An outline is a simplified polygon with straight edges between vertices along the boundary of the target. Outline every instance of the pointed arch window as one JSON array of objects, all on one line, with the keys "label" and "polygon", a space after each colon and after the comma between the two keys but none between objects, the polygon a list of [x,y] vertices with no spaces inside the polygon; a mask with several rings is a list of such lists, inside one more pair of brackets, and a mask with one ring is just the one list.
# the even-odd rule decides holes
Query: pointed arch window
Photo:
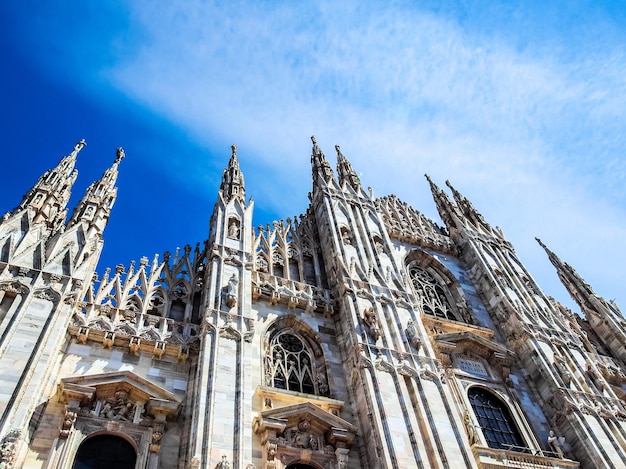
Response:
[{"label": "pointed arch window", "polygon": [[419,266],[414,263],[409,266],[409,275],[415,291],[421,299],[422,309],[425,314],[431,315],[436,317],[458,321],[459,320],[452,306],[447,290],[435,277],[431,272]]},{"label": "pointed arch window", "polygon": [[523,440],[508,409],[507,405],[498,398],[492,393],[484,389],[477,387],[471,387],[468,392],[468,398],[486,441],[489,447],[499,449],[513,450],[525,447]]},{"label": "pointed arch window", "polygon": [[302,339],[289,331],[285,331],[277,334],[271,339],[266,357],[266,369],[267,385],[277,388],[310,394],[317,394],[314,376],[312,353]]}]

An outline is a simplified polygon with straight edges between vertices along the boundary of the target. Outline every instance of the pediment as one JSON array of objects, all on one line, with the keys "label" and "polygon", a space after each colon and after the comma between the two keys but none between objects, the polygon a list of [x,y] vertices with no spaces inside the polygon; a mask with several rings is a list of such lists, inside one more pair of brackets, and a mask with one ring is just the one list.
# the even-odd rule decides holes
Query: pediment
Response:
[{"label": "pediment", "polygon": [[355,433],[356,429],[353,425],[339,417],[309,402],[304,402],[275,409],[266,410],[260,413],[262,419],[281,420],[289,423],[292,421],[296,422],[303,419],[309,419],[311,424],[326,430],[333,428],[339,429]]},{"label": "pediment", "polygon": [[461,331],[463,332],[442,333],[434,337],[435,347],[442,353],[452,354],[461,350],[468,350],[477,355],[488,360],[495,356],[501,359],[512,359],[515,355],[515,353],[498,343],[488,338],[475,334],[470,331]]},{"label": "pediment", "polygon": [[483,334],[478,334],[469,329],[450,332],[444,332],[437,334],[432,337],[434,347],[440,360],[444,366],[449,367],[456,361],[456,357],[471,356],[483,360],[500,373],[500,375],[506,378],[508,376],[515,357],[515,353]]},{"label": "pediment", "polygon": [[263,411],[253,420],[253,428],[256,433],[266,434],[270,433],[275,435],[288,433],[292,429],[297,429],[319,435],[325,435],[326,441],[334,445],[340,442],[342,446],[351,446],[356,433],[356,426],[310,402],[302,402],[278,408]]},{"label": "pediment", "polygon": [[180,408],[180,400],[176,395],[129,371],[116,372],[65,378],[61,379],[59,385],[59,392],[63,400],[68,404],[74,403],[78,406],[89,406],[96,400],[112,399],[118,392],[123,391],[130,401],[145,403],[147,411],[154,415],[173,416],[177,414]]}]

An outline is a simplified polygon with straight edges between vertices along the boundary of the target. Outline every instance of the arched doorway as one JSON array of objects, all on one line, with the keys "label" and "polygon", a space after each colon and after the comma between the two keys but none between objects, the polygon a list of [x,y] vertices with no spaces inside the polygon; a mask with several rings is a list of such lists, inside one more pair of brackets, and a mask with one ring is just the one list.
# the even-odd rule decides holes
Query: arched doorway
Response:
[{"label": "arched doorway", "polygon": [[295,463],[287,466],[286,469],[316,469],[315,467],[307,464],[299,463]]},{"label": "arched doorway", "polygon": [[114,435],[98,435],[84,441],[80,446],[75,459],[72,469],[134,469],[136,464],[136,452],[133,446],[129,442],[122,438]]}]

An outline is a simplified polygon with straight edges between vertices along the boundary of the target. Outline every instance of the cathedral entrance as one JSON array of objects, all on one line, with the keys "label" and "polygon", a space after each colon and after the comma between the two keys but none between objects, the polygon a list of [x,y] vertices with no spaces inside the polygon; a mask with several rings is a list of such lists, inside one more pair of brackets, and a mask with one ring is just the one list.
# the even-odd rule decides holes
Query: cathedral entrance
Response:
[{"label": "cathedral entrance", "polygon": [[130,443],[122,438],[112,435],[100,435],[85,440],[80,446],[75,459],[72,469],[134,469],[136,464],[136,451]]}]

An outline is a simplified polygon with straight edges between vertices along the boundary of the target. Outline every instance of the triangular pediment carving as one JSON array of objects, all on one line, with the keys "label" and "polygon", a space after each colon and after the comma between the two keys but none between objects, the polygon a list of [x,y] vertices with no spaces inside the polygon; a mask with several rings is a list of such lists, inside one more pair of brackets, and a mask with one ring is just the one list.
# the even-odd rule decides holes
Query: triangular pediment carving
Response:
[{"label": "triangular pediment carving", "polygon": [[59,393],[64,403],[77,407],[90,407],[97,400],[102,401],[114,399],[120,392],[124,393],[126,399],[130,402],[139,402],[144,405],[148,413],[158,418],[163,418],[176,416],[180,409],[180,400],[176,395],[145,379],[129,371],[116,372],[65,378],[61,379],[59,386]]},{"label": "triangular pediment carving", "polygon": [[326,467],[333,462],[337,451],[347,451],[353,443],[356,433],[356,427],[338,416],[319,407],[311,402],[301,402],[277,408],[270,408],[259,413],[253,422],[253,429],[261,438],[261,442],[266,448],[268,462],[273,461],[277,456],[288,463],[307,457],[311,461],[315,461],[322,467]]},{"label": "triangular pediment carving", "polygon": [[264,425],[274,425],[269,422],[284,422],[287,427],[296,425],[302,420],[309,419],[311,428],[316,428],[323,431],[326,431],[331,429],[354,434],[357,428],[343,419],[309,402],[300,403],[274,409],[266,410],[260,413],[258,420],[259,424],[259,430],[262,430]]},{"label": "triangular pediment carving", "polygon": [[490,339],[475,334],[469,331],[458,332],[438,334],[435,338],[435,342],[445,348],[447,344],[454,345],[454,348],[465,348],[470,349],[475,353],[484,358],[488,358],[495,353],[513,357],[515,355],[512,351]]}]

